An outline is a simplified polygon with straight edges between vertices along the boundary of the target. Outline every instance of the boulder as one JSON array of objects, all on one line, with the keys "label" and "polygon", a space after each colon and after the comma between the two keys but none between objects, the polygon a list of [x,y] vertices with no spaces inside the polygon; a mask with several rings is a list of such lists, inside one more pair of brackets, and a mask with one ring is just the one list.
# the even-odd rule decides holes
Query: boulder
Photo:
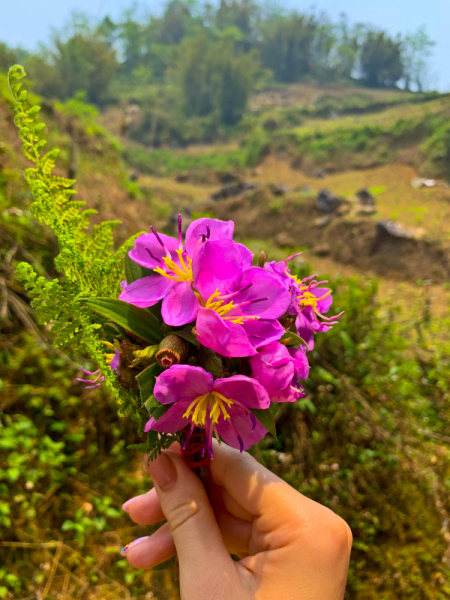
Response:
[{"label": "boulder", "polygon": [[336,211],[342,204],[342,200],[327,189],[322,189],[319,193],[316,199],[315,206],[316,209],[322,212],[328,213],[332,213]]},{"label": "boulder", "polygon": [[249,182],[239,182],[235,183],[231,183],[224,186],[211,194],[210,199],[216,201],[233,197],[241,194],[247,191],[254,189],[256,185]]},{"label": "boulder", "polygon": [[321,179],[325,178],[327,174],[325,170],[326,169],[322,169],[318,168],[320,169],[316,169],[313,174],[313,177],[317,179]]},{"label": "boulder", "polygon": [[432,179],[426,179],[417,177],[412,179],[410,183],[411,185],[414,189],[418,189],[424,187],[434,187],[436,184],[436,180]]},{"label": "boulder", "polygon": [[370,216],[376,213],[377,211],[376,207],[374,206],[369,206],[361,205],[363,206],[358,206],[356,213],[361,216]]},{"label": "boulder", "polygon": [[313,251],[316,256],[323,257],[329,256],[331,252],[331,248],[330,244],[326,243],[315,246],[314,245]]},{"label": "boulder", "polygon": [[282,183],[277,184],[273,183],[269,186],[273,194],[277,196],[280,196],[288,194],[291,192],[291,188],[286,184]]},{"label": "boulder", "polygon": [[377,222],[376,231],[377,239],[382,240],[387,238],[391,238],[413,240],[417,240],[422,238],[424,234],[424,230],[420,228],[407,227],[393,220],[382,220]]},{"label": "boulder", "polygon": [[223,186],[228,185],[233,183],[237,183],[241,182],[240,178],[234,174],[230,172],[218,172],[217,175],[218,179]]},{"label": "boulder", "polygon": [[374,206],[376,202],[375,196],[368,190],[365,188],[361,188],[363,189],[358,190],[355,195],[359,200],[361,205],[366,206]]}]

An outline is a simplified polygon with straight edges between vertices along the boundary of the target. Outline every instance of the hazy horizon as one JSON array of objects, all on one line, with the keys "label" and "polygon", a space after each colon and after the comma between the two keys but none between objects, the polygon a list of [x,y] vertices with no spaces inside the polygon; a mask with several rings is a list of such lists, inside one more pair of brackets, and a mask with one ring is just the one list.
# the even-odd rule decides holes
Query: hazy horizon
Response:
[{"label": "hazy horizon", "polygon": [[[369,5],[358,0],[341,0],[338,4],[332,0],[317,0],[313,2],[300,2],[293,0],[286,0],[282,2],[271,2],[272,5],[281,5],[286,8],[307,11],[313,7],[318,11],[324,11],[335,21],[343,11],[347,14],[350,23],[366,22],[389,31],[392,35],[414,31],[421,25],[425,25],[429,36],[436,42],[430,62],[431,86],[442,91],[450,91],[450,37],[448,33],[448,23],[450,23],[450,0],[430,0],[426,4],[421,0],[373,0]],[[38,43],[47,41],[52,27],[60,28],[67,22],[72,11],[82,11],[95,18],[101,18],[108,14],[114,18],[133,3],[122,0],[40,0],[36,3],[32,0],[16,0],[1,7],[0,40],[12,46],[21,46],[27,49],[35,49]],[[165,3],[161,0],[151,1],[140,1],[139,4],[156,13],[160,12]]]}]

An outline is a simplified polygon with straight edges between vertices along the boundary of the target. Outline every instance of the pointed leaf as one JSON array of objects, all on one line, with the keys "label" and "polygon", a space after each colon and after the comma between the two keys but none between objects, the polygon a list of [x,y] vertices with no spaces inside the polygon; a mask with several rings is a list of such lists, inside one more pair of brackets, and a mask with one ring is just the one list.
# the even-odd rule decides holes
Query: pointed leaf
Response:
[{"label": "pointed leaf", "polygon": [[125,264],[125,270],[126,280],[128,285],[141,278],[155,274],[153,270],[150,270],[145,268],[131,260],[127,253],[124,260]]},{"label": "pointed leaf", "polygon": [[141,399],[144,405],[147,401],[151,399],[156,381],[156,377],[162,372],[162,368],[156,363],[147,368],[136,376],[140,389]]},{"label": "pointed leaf", "polygon": [[171,331],[168,333],[172,333],[184,339],[198,348],[200,348],[200,345],[195,336],[192,332],[193,327],[191,325],[181,329]]},{"label": "pointed leaf", "polygon": [[277,436],[275,423],[271,412],[269,408],[265,409],[250,409],[254,415],[263,426],[276,438]]},{"label": "pointed leaf", "polygon": [[123,301],[106,298],[85,298],[81,301],[93,311],[98,313],[139,337],[154,344],[160,342],[163,337],[163,334],[155,317],[145,309],[137,307]]},{"label": "pointed leaf", "polygon": [[283,345],[290,346],[303,345],[307,347],[308,346],[305,340],[302,338],[296,333],[291,331],[288,331],[283,334],[280,341],[285,344]]}]

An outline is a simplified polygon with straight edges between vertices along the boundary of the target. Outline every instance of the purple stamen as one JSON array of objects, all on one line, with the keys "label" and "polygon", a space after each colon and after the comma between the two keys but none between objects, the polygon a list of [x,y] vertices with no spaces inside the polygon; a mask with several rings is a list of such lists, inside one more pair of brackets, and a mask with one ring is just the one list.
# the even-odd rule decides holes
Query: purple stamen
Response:
[{"label": "purple stamen", "polygon": [[97,375],[100,371],[100,369],[97,370],[93,372],[91,372],[87,370],[82,367],[79,368],[87,375],[93,376]]},{"label": "purple stamen", "polygon": [[259,317],[259,322],[277,322],[277,320],[276,319],[260,318]]},{"label": "purple stamen", "polygon": [[254,415],[250,411],[249,415],[252,421],[252,433],[253,433],[256,427],[256,419]]},{"label": "purple stamen", "polygon": [[159,243],[165,252],[167,256],[171,257],[170,253],[166,247],[165,246],[159,235],[156,231],[153,226],[151,226],[151,230],[152,232],[156,237]]},{"label": "purple stamen", "polygon": [[261,336],[259,336],[255,334],[249,334],[249,337],[255,338],[260,340],[264,340],[265,338]]},{"label": "purple stamen", "polygon": [[99,382],[98,384],[91,386],[86,386],[85,390],[86,389],[95,389],[99,388],[102,384],[102,383],[104,380],[102,377],[102,382]]},{"label": "purple stamen", "polygon": [[194,429],[194,423],[192,423],[188,434],[185,441],[183,445],[183,450],[185,450],[190,439],[193,431]]},{"label": "purple stamen", "polygon": [[180,247],[182,247],[182,217],[180,213],[178,216],[178,238]]},{"label": "purple stamen", "polygon": [[241,289],[235,292],[225,295],[222,296],[221,294],[220,298],[222,300],[227,300],[232,298],[240,294],[249,289],[253,286],[253,283],[249,283],[248,285]]},{"label": "purple stamen", "polygon": [[206,224],[206,238],[209,240],[211,232],[210,233],[210,228],[208,224]]},{"label": "purple stamen", "polygon": [[285,263],[286,266],[288,262],[294,258],[302,254],[302,252],[299,252],[286,258]]},{"label": "purple stamen", "polygon": [[201,240],[203,243],[207,241],[207,236],[205,234],[201,234]]},{"label": "purple stamen", "polygon": [[153,254],[147,247],[146,249],[148,253],[149,253],[150,257],[158,263],[161,263],[162,261],[162,259],[160,259],[153,255]]}]

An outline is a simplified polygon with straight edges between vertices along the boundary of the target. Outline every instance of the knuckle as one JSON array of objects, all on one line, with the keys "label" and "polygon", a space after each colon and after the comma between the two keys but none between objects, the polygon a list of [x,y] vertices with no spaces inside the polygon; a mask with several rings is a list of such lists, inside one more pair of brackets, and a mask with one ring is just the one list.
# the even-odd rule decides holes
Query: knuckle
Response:
[{"label": "knuckle", "polygon": [[172,507],[167,517],[172,534],[182,528],[198,515],[201,510],[200,504],[195,500],[186,500],[181,501]]},{"label": "knuckle", "polygon": [[352,541],[352,534],[349,526],[343,519],[336,515],[335,514],[328,524],[326,531],[327,545],[331,553],[337,556],[345,555],[349,554]]}]

